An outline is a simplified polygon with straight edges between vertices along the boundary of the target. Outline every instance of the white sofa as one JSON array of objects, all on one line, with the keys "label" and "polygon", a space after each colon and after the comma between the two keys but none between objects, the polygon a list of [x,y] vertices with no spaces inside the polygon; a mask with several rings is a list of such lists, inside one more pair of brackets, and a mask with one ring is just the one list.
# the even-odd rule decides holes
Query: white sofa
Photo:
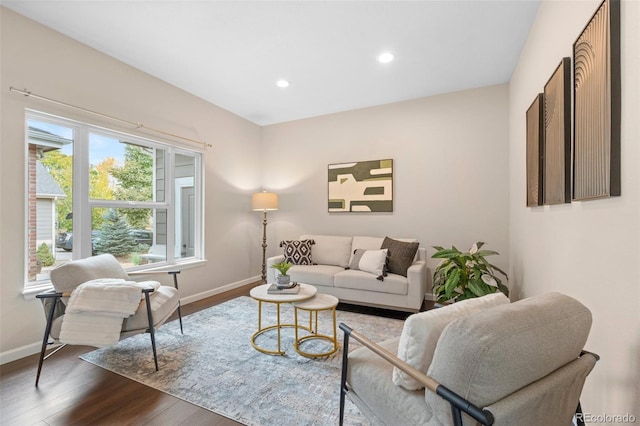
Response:
[{"label": "white sofa", "polygon": [[[299,240],[313,240],[311,247],[312,265],[294,265],[288,273],[293,281],[314,285],[319,293],[328,294],[338,297],[341,302],[413,312],[419,311],[424,299],[427,283],[426,249],[419,247],[411,264],[406,271],[406,276],[390,273],[381,280],[376,274],[360,270],[348,269],[355,249],[375,250],[381,248],[385,237],[312,235],[302,235]],[[270,266],[285,259],[284,254],[268,258],[267,263],[267,282],[275,283],[277,271]],[[399,238],[393,240],[405,242],[416,242],[416,240]],[[394,256],[393,249],[390,256]]]}]

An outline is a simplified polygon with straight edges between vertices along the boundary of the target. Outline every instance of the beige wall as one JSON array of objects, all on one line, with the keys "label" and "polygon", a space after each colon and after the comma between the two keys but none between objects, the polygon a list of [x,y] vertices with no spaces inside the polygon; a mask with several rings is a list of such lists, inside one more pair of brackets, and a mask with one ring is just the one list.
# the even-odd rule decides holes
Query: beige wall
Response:
[{"label": "beige wall", "polygon": [[639,173],[640,69],[640,1],[622,1],[622,197],[526,209],[525,178],[525,112],[563,56],[572,57],[572,44],[599,5],[600,0],[584,1],[543,1],[510,84],[510,207],[510,258],[511,284],[517,297],[521,298],[556,290],[576,298],[590,308],[593,314],[593,324],[587,348],[603,356],[587,381],[582,400],[585,411],[595,414],[617,414],[632,413],[640,419],[640,177]]},{"label": "beige wall", "polygon": [[[268,167],[264,170],[263,183],[280,194],[280,210],[271,216],[272,241],[294,238],[303,233],[408,237],[417,238],[423,247],[427,247],[429,256],[434,252],[432,245],[454,246],[467,250],[475,241],[483,241],[503,255],[494,259],[497,265],[508,267],[508,85],[494,86],[324,116],[263,127],[263,157]],[[345,213],[327,213],[327,168],[329,164],[389,158],[394,160],[394,212],[389,214]],[[438,263],[429,258],[429,265],[432,269]]]},{"label": "beige wall", "polygon": [[38,301],[24,299],[22,291],[25,280],[25,178],[26,150],[24,140],[25,107],[103,125],[143,136],[154,136],[118,126],[108,121],[9,92],[9,87],[26,88],[32,92],[192,138],[206,141],[214,146],[204,154],[206,256],[209,261],[206,266],[184,271],[180,276],[182,297],[187,299],[214,292],[224,286],[242,283],[259,275],[261,258],[258,236],[261,230],[259,219],[250,209],[250,193],[260,188],[260,127],[215,106],[50,30],[7,9],[1,7],[1,70],[0,197],[0,263],[0,351],[2,363],[38,349],[37,342],[42,339],[44,316]]}]

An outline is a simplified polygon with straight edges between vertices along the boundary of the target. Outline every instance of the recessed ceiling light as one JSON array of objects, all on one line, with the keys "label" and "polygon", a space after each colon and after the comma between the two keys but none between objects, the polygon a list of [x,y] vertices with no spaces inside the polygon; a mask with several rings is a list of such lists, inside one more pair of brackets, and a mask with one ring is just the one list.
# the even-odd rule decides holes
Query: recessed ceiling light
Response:
[{"label": "recessed ceiling light", "polygon": [[282,79],[276,82],[276,85],[281,88],[286,88],[290,86],[290,82],[286,80]]},{"label": "recessed ceiling light", "polygon": [[394,55],[388,52],[386,52],[381,54],[377,58],[380,63],[388,63],[394,60]]}]

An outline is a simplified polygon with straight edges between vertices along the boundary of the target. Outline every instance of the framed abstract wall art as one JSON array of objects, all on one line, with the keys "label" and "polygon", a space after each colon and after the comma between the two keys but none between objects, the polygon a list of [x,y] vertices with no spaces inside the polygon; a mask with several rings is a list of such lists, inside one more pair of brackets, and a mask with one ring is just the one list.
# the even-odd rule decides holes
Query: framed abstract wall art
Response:
[{"label": "framed abstract wall art", "polygon": [[332,164],[328,165],[328,212],[393,212],[393,159],[379,160]]},{"label": "framed abstract wall art", "polygon": [[538,94],[526,113],[526,171],[527,193],[527,207],[543,205],[543,147],[544,125],[544,95]]},{"label": "framed abstract wall art", "polygon": [[616,0],[604,0],[573,45],[574,62],[574,101],[573,200],[587,200],[620,195],[621,188],[620,163],[621,97],[620,40],[620,2]]},{"label": "framed abstract wall art", "polygon": [[571,113],[570,70],[570,58],[566,57],[560,63],[544,87],[544,119],[543,154],[544,158],[543,165],[543,204],[552,204],[569,203],[571,199],[570,173],[571,169],[571,129],[570,125]]}]

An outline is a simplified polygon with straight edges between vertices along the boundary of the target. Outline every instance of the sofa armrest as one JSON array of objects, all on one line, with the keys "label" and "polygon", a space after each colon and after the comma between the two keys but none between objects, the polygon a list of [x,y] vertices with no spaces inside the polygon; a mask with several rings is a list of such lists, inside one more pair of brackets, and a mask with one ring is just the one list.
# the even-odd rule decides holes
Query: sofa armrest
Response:
[{"label": "sofa armrest", "polygon": [[346,383],[348,367],[349,339],[352,338],[394,366],[400,369],[425,386],[425,389],[435,393],[450,403],[455,425],[462,424],[461,412],[468,414],[483,425],[492,425],[494,422],[494,418],[491,412],[481,409],[420,371],[405,362],[392,353],[346,325],[340,322],[339,328],[344,332],[341,383],[340,410],[340,425],[343,425],[344,405],[344,399],[349,390]]},{"label": "sofa armrest", "polygon": [[417,312],[421,308],[425,295],[427,287],[427,272],[426,261],[422,260],[418,260],[409,267],[407,271],[407,278],[409,287],[408,290],[408,296],[410,301],[416,301],[411,307],[415,308]]},{"label": "sofa armrest", "polygon": [[284,259],[284,255],[276,255],[278,256],[269,257],[266,262],[267,282],[268,283],[272,283],[276,282],[276,270],[270,266],[276,263],[282,262]]}]

